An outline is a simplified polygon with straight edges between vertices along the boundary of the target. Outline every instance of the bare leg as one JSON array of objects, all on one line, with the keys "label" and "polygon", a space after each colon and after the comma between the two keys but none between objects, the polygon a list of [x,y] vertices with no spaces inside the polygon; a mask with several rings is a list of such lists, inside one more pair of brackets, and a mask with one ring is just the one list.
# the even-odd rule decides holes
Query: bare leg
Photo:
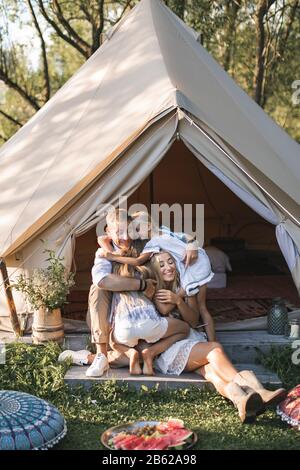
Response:
[{"label": "bare leg", "polygon": [[225,382],[222,378],[218,376],[210,364],[207,364],[194,371],[194,372],[199,374],[203,376],[208,381],[213,384],[218,393],[220,393],[223,397],[228,398],[225,388],[228,382]]},{"label": "bare leg", "polygon": [[96,355],[91,353],[91,354],[88,355],[87,360],[88,361],[88,365],[91,365],[93,361],[96,356]]},{"label": "bare leg", "polygon": [[187,366],[190,371],[198,369],[200,367],[209,363],[214,370],[216,374],[226,382],[231,382],[238,372],[234,367],[224,352],[222,347],[219,343],[213,342],[202,343],[198,342],[192,349],[189,358]]},{"label": "bare leg", "polygon": [[126,355],[129,359],[129,370],[131,375],[140,375],[142,374],[142,370],[139,363],[139,354],[137,350],[136,349],[116,342],[112,334],[111,336],[112,340],[111,344],[113,347],[113,349],[121,353]]},{"label": "bare leg", "polygon": [[201,286],[198,294],[197,295],[197,301],[200,314],[201,317],[204,324],[208,324],[204,327],[209,341],[215,341],[216,337],[215,333],[214,322],[212,316],[208,310],[206,304],[206,291],[207,285],[202,285],[204,286]]},{"label": "bare leg", "polygon": [[107,343],[97,343],[96,346],[96,354],[100,354],[101,353],[105,355],[107,358]]},{"label": "bare leg", "polygon": [[153,359],[159,354],[165,351],[169,347],[176,342],[186,338],[189,333],[190,329],[189,325],[187,323],[177,319],[171,318],[167,318],[168,324],[168,328],[162,340],[159,341],[144,349],[141,354],[143,358],[144,363],[143,372],[144,375],[153,375]]},{"label": "bare leg", "polygon": [[[203,365],[199,368],[195,369],[195,357],[194,359],[190,356],[186,368],[187,371],[193,370],[198,373],[201,373],[207,380],[213,384],[218,392],[224,397],[229,399],[234,405],[237,408],[240,419],[243,423],[249,423],[254,422],[256,417],[264,408],[262,399],[259,394],[254,392],[251,388],[243,389],[233,381],[228,378],[226,381],[224,378],[224,374],[220,374],[219,368],[222,361],[222,359],[216,368],[213,361]],[[234,376],[237,374],[233,366],[229,363],[231,368],[234,372]],[[225,368],[229,366],[226,363],[228,360],[225,356]],[[229,377],[233,374],[229,371],[227,371]],[[194,348],[199,345],[203,345],[203,343],[198,343]],[[207,357],[208,359],[211,353],[207,353]],[[201,363],[201,357],[199,357],[200,361]]]}]

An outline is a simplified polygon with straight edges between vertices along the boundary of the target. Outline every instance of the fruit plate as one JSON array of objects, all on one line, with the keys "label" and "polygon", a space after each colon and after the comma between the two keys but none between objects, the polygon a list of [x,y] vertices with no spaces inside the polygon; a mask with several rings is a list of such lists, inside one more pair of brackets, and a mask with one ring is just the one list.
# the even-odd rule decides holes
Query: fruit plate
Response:
[{"label": "fruit plate", "polygon": [[[143,430],[151,427],[168,424],[160,421],[137,421],[131,423],[121,424],[110,428],[105,431],[101,436],[101,443],[107,448],[111,450],[116,450],[117,448],[112,444],[112,439],[119,434],[123,433],[130,434],[134,434],[138,433],[143,434]],[[166,450],[184,450],[192,448],[196,444],[197,440],[197,434],[194,432],[185,428],[184,429],[185,431],[190,433],[190,436],[178,445],[172,445],[164,449]],[[135,449],[129,449],[123,448],[123,450],[137,450]],[[146,448],[145,448],[145,450],[151,450]],[[173,432],[177,432],[174,429]],[[144,450],[142,448],[138,450]],[[154,446],[153,450],[156,448]]]}]

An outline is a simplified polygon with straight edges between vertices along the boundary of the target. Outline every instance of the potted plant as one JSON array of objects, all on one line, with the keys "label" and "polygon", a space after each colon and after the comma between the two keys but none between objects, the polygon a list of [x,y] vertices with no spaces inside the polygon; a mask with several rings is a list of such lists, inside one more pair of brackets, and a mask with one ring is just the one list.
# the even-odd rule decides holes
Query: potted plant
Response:
[{"label": "potted plant", "polygon": [[68,273],[62,262],[63,258],[58,257],[53,250],[47,249],[43,251],[48,254],[47,262],[49,267],[42,269],[35,269],[30,277],[21,274],[13,285],[15,289],[23,293],[26,299],[34,310],[34,316],[32,328],[32,336],[34,344],[50,341],[62,342],[64,337],[64,330],[61,313],[61,308],[67,301],[67,297],[71,288],[74,284],[74,273]]}]

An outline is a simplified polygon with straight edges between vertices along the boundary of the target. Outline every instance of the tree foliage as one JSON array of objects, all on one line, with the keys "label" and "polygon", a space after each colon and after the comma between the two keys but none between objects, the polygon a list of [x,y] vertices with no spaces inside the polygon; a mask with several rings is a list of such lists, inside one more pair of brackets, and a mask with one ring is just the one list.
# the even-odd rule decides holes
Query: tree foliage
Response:
[{"label": "tree foliage", "polygon": [[[0,140],[5,141],[19,129],[65,82],[100,46],[104,33],[121,19],[139,0],[0,0]],[[166,4],[182,19],[200,33],[203,45],[246,92],[295,138],[300,141],[299,119],[300,115],[300,106],[292,102],[292,83],[299,78],[300,8],[300,0],[165,0]],[[27,41],[22,40],[23,30]]]}]

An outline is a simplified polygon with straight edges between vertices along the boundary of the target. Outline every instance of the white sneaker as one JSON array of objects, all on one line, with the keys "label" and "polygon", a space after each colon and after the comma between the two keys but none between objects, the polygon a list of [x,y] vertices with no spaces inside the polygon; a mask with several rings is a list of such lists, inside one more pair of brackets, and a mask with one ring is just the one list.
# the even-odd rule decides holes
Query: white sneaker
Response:
[{"label": "white sneaker", "polygon": [[60,354],[58,358],[58,362],[62,362],[67,359],[71,357],[73,364],[82,366],[88,364],[88,357],[91,353],[87,350],[71,351],[73,350],[65,350]]},{"label": "white sneaker", "polygon": [[104,354],[100,353],[98,354],[97,354],[93,361],[93,362],[86,372],[86,376],[91,377],[99,377],[103,375],[105,371],[107,371],[109,367],[108,359],[107,358]]}]

